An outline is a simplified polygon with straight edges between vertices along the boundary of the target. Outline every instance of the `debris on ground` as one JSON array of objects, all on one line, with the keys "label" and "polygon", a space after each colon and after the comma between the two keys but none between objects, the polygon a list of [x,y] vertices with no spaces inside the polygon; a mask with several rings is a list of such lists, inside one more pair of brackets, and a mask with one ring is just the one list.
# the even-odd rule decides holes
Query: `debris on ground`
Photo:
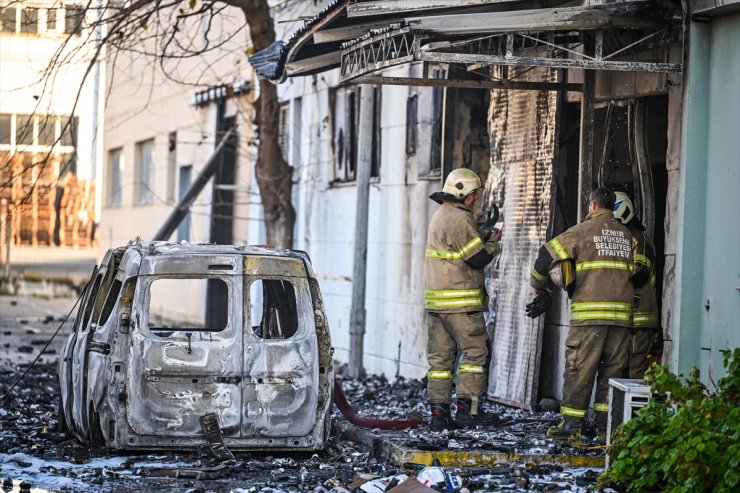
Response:
[{"label": "debris on ground", "polygon": [[[0,404],[0,478],[6,491],[21,488],[21,482],[30,487],[52,490],[64,489],[102,491],[150,488],[159,491],[227,491],[257,493],[280,492],[366,492],[420,493],[430,491],[452,492],[515,491],[586,491],[601,471],[593,468],[570,468],[555,464],[503,464],[463,467],[446,467],[417,464],[396,465],[380,457],[372,449],[333,433],[328,448],[320,453],[237,454],[234,464],[222,464],[213,458],[206,444],[198,450],[174,454],[122,454],[115,451],[97,451],[57,431],[59,392],[55,365],[47,364],[34,367],[8,398]],[[546,429],[557,414],[525,412],[488,403],[490,410],[501,413],[509,424],[492,430],[472,429],[431,432],[426,428],[389,432],[388,441],[423,450],[494,450],[548,454],[567,454],[575,451],[576,445],[546,438]],[[358,414],[388,419],[427,416],[423,381],[400,379],[390,381],[382,376],[369,376],[362,379],[342,379],[343,389]],[[25,368],[8,364],[0,373],[0,393],[4,393]],[[343,420],[336,408],[331,419],[338,423]],[[595,449],[583,453],[603,454],[603,450]],[[366,430],[373,436],[381,430]]]}]

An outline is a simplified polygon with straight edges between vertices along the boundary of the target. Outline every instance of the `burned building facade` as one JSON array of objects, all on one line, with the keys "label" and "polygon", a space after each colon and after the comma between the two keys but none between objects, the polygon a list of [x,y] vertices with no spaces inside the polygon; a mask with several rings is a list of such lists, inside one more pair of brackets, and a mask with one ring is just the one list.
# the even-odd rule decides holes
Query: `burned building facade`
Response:
[{"label": "burned building facade", "polygon": [[[431,204],[425,199],[454,167],[469,167],[487,177],[484,209],[494,202],[502,209],[503,253],[486,275],[491,302],[487,319],[493,347],[489,385],[489,398],[531,409],[542,396],[560,398],[563,346],[569,318],[566,298],[558,298],[544,320],[534,322],[525,317],[524,306],[533,296],[527,280],[538,246],[584,217],[588,190],[599,184],[629,193],[659,251],[656,279],[666,346],[664,361],[679,372],[698,364],[706,381],[721,371],[722,351],[739,345],[738,261],[740,230],[722,210],[737,210],[738,150],[740,104],[737,86],[740,58],[730,47],[738,42],[739,2],[587,2],[564,6],[492,1],[394,0],[324,2],[325,9],[275,46],[250,58],[259,75],[281,83],[283,98],[301,114],[299,132],[309,132],[313,143],[329,125],[325,146],[300,144],[293,152],[310,164],[298,184],[321,178],[326,184],[321,206],[312,193],[299,193],[298,210],[321,211],[330,224],[344,224],[332,206],[353,200],[355,192],[327,175],[323,161],[346,161],[350,175],[365,164],[352,160],[353,140],[363,129],[346,130],[359,121],[356,92],[374,91],[373,151],[380,160],[371,160],[370,227],[380,228],[367,244],[369,291],[391,294],[387,304],[368,295],[366,353],[379,355],[369,369],[391,373],[388,362],[396,360],[398,373],[416,375],[424,365],[423,354],[408,357],[409,350],[423,353],[424,332],[420,266]],[[310,219],[297,227],[308,251],[317,249]],[[306,112],[308,96],[319,94],[326,89],[326,111]],[[359,246],[348,233],[342,238],[346,245]],[[328,284],[351,282],[336,275]],[[372,239],[396,237],[396,243]]]}]

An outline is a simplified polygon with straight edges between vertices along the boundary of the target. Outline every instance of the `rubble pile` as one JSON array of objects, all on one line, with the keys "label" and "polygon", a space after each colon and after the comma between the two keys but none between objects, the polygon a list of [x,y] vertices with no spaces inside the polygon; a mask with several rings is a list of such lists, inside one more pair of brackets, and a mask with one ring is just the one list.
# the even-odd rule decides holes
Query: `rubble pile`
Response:
[{"label": "rubble pile", "polygon": [[[556,464],[527,464],[447,468],[410,463],[398,467],[359,444],[333,433],[328,449],[320,453],[238,454],[234,463],[220,463],[210,455],[207,447],[187,453],[170,454],[134,454],[95,450],[57,431],[59,392],[55,366],[35,366],[7,399],[0,403],[0,485],[3,491],[27,491],[31,488],[53,490],[120,491],[150,489],[160,491],[209,491],[258,492],[375,493],[388,491],[392,493],[504,491],[583,491],[594,482],[598,471],[583,468],[568,469]],[[388,441],[423,450],[488,449],[513,451],[540,450],[544,453],[567,452],[563,443],[547,439],[544,432],[555,414],[526,412],[492,405],[509,423],[496,430],[460,430],[432,433],[425,428],[388,433]],[[343,389],[358,414],[393,419],[426,414],[423,381],[398,379],[391,382],[381,375],[360,379],[343,379]],[[10,367],[0,373],[0,393],[4,393],[25,368]],[[341,421],[341,415],[335,409],[332,421]],[[372,434],[385,433],[378,430],[366,430]]]}]

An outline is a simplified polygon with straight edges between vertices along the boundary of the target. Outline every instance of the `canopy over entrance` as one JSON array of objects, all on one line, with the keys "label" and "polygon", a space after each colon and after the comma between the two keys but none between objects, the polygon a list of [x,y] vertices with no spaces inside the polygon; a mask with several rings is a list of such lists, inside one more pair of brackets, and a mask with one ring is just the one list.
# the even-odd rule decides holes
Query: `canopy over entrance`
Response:
[{"label": "canopy over entrance", "polygon": [[[278,41],[249,59],[261,77],[280,82],[287,77],[309,75],[341,66],[341,82],[489,88],[577,90],[576,85],[522,82],[508,77],[507,70],[502,77],[493,77],[491,67],[508,66],[643,72],[681,72],[682,63],[667,63],[667,51],[662,48],[682,37],[680,6],[652,1],[631,1],[607,3],[600,5],[574,5],[541,7],[541,3],[506,0],[369,0],[342,0],[332,4],[310,21],[286,42]],[[379,72],[383,69],[414,61],[451,64],[464,67],[470,77],[441,80],[431,77],[426,69],[420,78],[388,77]]]}]

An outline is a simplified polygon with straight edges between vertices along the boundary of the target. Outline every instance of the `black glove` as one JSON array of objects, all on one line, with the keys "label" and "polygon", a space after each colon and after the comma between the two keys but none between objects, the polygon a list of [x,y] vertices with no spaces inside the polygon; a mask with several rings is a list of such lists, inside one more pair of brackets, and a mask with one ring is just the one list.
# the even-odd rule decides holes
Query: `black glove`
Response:
[{"label": "black glove", "polygon": [[488,212],[486,221],[482,224],[479,230],[480,235],[484,242],[489,241],[494,232],[496,232],[495,224],[496,224],[499,218],[499,210],[495,203],[491,204],[492,209]]},{"label": "black glove", "polygon": [[526,305],[526,312],[527,316],[534,319],[538,317],[544,313],[551,304],[552,298],[548,291],[543,289],[537,295],[530,303]]},{"label": "black glove", "polygon": [[661,363],[664,347],[664,341],[661,327],[657,329],[655,329],[647,357],[650,362],[654,361],[659,364]]}]

